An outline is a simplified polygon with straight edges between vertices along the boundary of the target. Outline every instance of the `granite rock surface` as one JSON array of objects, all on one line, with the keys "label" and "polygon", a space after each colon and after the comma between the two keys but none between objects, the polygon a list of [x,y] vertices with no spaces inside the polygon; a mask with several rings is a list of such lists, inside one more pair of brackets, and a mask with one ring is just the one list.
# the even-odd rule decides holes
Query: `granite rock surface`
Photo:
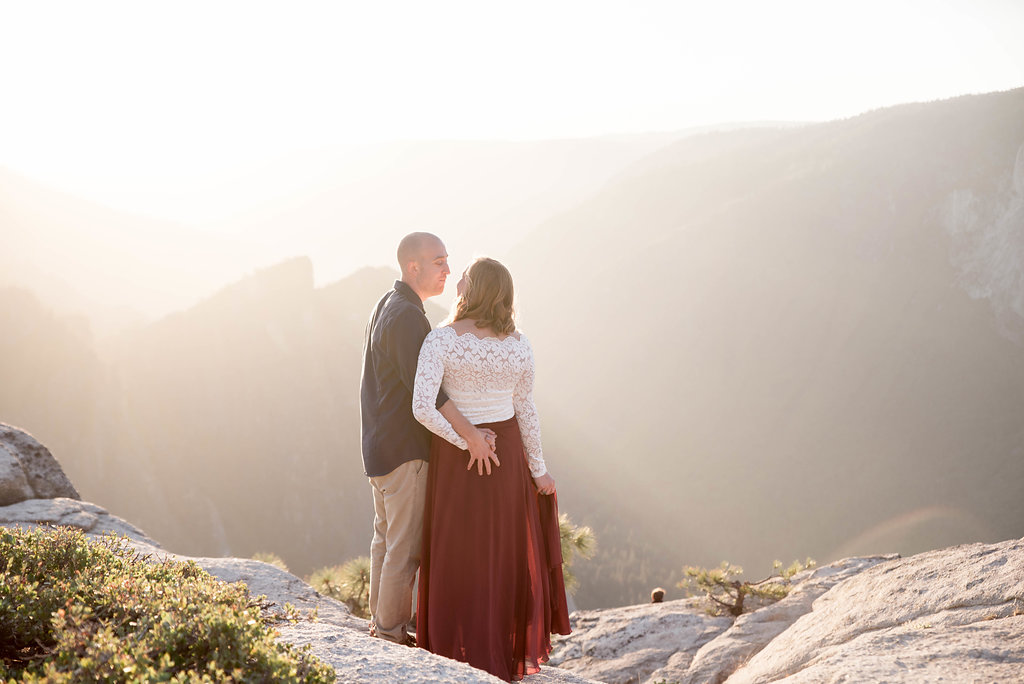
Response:
[{"label": "granite rock surface", "polygon": [[589,678],[610,684],[624,684],[648,681],[651,674],[660,669],[674,656],[687,664],[700,648],[730,627],[732,618],[710,616],[703,609],[699,599],[684,599],[656,604],[643,604],[603,610],[575,611],[571,617],[573,634],[557,639],[550,663]]},{"label": "granite rock surface", "polygon": [[951,681],[1008,682],[1024,679],[1024,539],[991,544],[962,545],[882,562],[838,584],[815,601],[811,609],[725,681],[729,684],[751,684],[756,682],[883,681],[920,682]]}]

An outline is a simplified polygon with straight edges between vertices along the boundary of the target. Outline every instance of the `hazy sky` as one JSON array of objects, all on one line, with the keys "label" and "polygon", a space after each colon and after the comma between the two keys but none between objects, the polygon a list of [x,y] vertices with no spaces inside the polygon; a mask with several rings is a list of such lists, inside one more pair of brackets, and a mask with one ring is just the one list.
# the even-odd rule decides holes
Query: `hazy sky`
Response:
[{"label": "hazy sky", "polygon": [[337,144],[411,138],[550,138],[675,129],[720,122],[759,120],[827,120],[893,104],[1024,86],[1024,3],[1019,0],[928,0],[659,2],[651,0],[544,2],[429,1],[299,2],[0,2],[0,165],[113,203],[134,193],[181,192],[210,187],[223,174],[255,160]]}]

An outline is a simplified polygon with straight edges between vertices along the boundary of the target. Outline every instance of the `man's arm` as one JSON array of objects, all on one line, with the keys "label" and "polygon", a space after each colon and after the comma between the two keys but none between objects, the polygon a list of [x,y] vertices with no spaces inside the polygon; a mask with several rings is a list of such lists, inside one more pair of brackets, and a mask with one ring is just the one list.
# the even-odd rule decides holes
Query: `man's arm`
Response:
[{"label": "man's arm", "polygon": [[486,473],[491,475],[491,459],[496,467],[501,465],[495,453],[496,445],[496,436],[494,432],[486,428],[481,430],[468,421],[461,413],[452,401],[448,400],[438,409],[444,418],[451,424],[453,429],[467,442],[470,458],[467,468],[468,471],[476,463],[479,475]]},{"label": "man's arm", "polygon": [[[429,322],[420,312],[403,311],[392,320],[385,336],[384,349],[399,379],[411,394],[414,389],[419,353],[425,337],[430,331]],[[443,390],[439,390],[436,406],[437,409],[448,399]]]}]

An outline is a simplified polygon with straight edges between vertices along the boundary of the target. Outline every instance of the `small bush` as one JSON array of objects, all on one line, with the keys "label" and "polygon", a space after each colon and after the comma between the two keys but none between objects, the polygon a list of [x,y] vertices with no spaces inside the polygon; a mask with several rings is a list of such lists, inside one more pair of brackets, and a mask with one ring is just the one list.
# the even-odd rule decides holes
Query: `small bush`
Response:
[{"label": "small bush", "polygon": [[687,590],[689,594],[704,593],[710,603],[709,612],[716,615],[726,612],[734,616],[739,616],[744,612],[746,596],[752,596],[774,602],[788,595],[791,587],[791,578],[798,572],[816,565],[815,561],[809,558],[803,563],[796,561],[783,571],[781,561],[774,561],[772,575],[757,582],[741,581],[735,578],[743,573],[743,569],[724,561],[720,567],[712,569],[692,566],[683,567],[686,578],[677,585]]},{"label": "small bush", "polygon": [[343,602],[348,606],[353,615],[366,619],[370,617],[369,610],[370,559],[364,555],[348,561],[343,565],[322,568],[314,572],[306,582],[322,594]]},{"label": "small bush", "polygon": [[572,572],[571,567],[577,556],[584,559],[591,559],[596,551],[596,538],[591,528],[587,526],[576,526],[564,512],[559,517],[559,526],[563,567],[563,574],[566,590],[572,594],[578,586],[578,581]]},{"label": "small bush", "polygon": [[132,550],[123,539],[108,537],[92,542],[79,530],[68,528],[42,528],[30,531],[0,528],[0,680],[17,681],[75,682],[84,681],[131,682],[169,681],[334,682],[333,670],[310,655],[307,650],[276,642],[273,631],[261,610],[261,599],[251,598],[245,585],[222,583],[191,562],[149,562]]}]

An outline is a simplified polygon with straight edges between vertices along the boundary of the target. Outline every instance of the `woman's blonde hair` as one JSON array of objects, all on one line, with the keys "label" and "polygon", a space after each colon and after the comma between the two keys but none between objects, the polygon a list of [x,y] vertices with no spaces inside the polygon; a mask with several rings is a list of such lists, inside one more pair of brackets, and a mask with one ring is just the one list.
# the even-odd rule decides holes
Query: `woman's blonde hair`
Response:
[{"label": "woman's blonde hair", "polygon": [[473,261],[466,271],[464,291],[454,302],[451,318],[451,322],[463,319],[474,319],[477,328],[488,328],[500,335],[510,334],[515,331],[513,279],[505,266],[492,258],[480,257]]}]

